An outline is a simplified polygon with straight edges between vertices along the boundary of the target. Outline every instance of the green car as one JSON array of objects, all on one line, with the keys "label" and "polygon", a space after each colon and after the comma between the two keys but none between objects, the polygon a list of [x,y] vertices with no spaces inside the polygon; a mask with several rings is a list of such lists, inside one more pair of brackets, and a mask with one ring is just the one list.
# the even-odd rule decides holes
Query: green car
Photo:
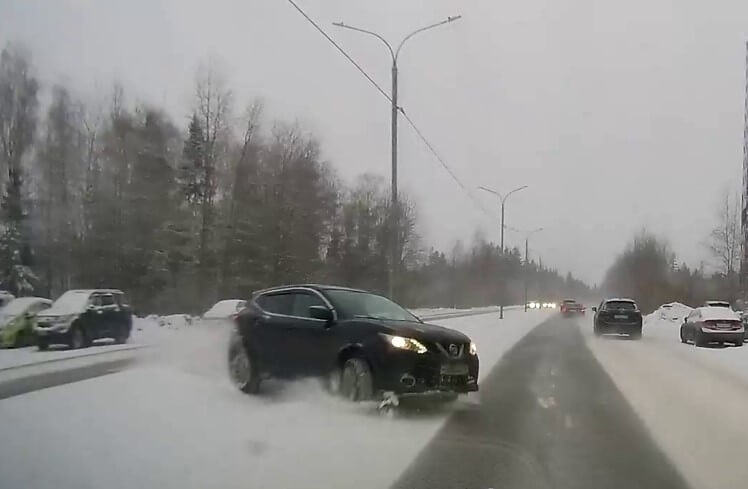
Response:
[{"label": "green car", "polygon": [[48,299],[35,297],[21,297],[13,300],[0,310],[0,347],[14,347],[29,346],[35,344],[35,337],[32,329],[34,324],[36,315],[41,311],[50,307],[52,301]]}]

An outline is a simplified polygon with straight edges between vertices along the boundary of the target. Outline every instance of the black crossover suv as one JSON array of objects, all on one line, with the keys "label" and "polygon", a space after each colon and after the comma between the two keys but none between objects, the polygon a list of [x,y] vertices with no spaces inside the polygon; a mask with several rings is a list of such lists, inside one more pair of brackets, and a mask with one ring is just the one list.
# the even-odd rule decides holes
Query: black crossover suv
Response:
[{"label": "black crossover suv", "polygon": [[360,290],[332,286],[301,285],[274,288],[257,292],[236,319],[236,324],[229,347],[229,370],[232,381],[245,393],[257,393],[261,379],[268,377],[286,378],[305,377],[320,377],[330,379],[330,388],[353,401],[381,398],[383,394],[419,394],[437,392],[451,395],[478,390],[478,376],[479,362],[475,346],[467,336],[457,331],[425,323],[403,308],[386,298]]},{"label": "black crossover suv", "polygon": [[122,291],[114,289],[89,289],[85,290],[69,290],[62,295],[47,309],[38,314],[33,328],[39,350],[46,350],[50,344],[66,344],[75,349],[90,346],[95,339],[112,338],[118,343],[126,343],[132,330],[132,310]]},{"label": "black crossover suv", "polygon": [[634,300],[628,299],[608,299],[601,302],[599,306],[592,309],[595,313],[594,320],[594,334],[598,336],[606,333],[621,334],[626,334],[635,339],[641,339],[643,318],[641,313]]}]

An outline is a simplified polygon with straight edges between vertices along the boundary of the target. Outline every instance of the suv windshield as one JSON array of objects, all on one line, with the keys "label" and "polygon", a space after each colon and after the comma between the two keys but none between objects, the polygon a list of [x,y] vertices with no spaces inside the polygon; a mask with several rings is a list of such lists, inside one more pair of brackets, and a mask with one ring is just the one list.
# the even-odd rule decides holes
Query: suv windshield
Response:
[{"label": "suv windshield", "polygon": [[338,311],[340,319],[349,319],[358,317],[362,317],[387,320],[404,321],[418,321],[418,318],[397,304],[384,297],[368,293],[346,290],[326,290],[325,294],[333,304]]},{"label": "suv windshield", "polygon": [[90,293],[85,291],[68,291],[61,296],[55,301],[50,309],[51,312],[55,314],[71,314],[81,312],[85,307],[89,298]]}]

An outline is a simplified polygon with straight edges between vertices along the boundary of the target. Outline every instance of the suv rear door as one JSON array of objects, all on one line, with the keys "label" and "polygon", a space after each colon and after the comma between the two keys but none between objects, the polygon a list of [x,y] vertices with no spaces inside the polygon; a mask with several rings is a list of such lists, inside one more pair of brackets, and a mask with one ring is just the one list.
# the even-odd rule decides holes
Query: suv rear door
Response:
[{"label": "suv rear door", "polygon": [[322,306],[329,307],[316,291],[304,289],[298,289],[293,292],[293,305],[291,314],[295,319],[289,322],[287,333],[290,353],[296,360],[297,366],[304,375],[317,376],[326,374],[332,365],[335,351],[334,336],[329,324],[323,320],[312,318],[309,312],[309,306]]},{"label": "suv rear door", "polygon": [[261,311],[261,315],[257,318],[252,333],[252,343],[257,350],[256,354],[260,357],[262,368],[275,376],[288,377],[297,375],[298,369],[297,361],[291,354],[288,335],[291,323],[296,319],[291,316],[293,308],[293,294],[288,290],[274,292],[269,292],[262,294],[255,298],[255,302]]},{"label": "suv rear door", "polygon": [[97,326],[100,332],[98,337],[102,338],[111,338],[116,337],[119,331],[119,307],[115,300],[114,295],[109,292],[103,292],[99,294],[101,304],[100,307],[100,312],[97,316],[98,320]]},{"label": "suv rear door", "polygon": [[132,323],[132,311],[123,293],[119,292],[112,293],[116,304],[115,317],[115,322],[117,329],[117,333],[126,336],[130,335]]}]

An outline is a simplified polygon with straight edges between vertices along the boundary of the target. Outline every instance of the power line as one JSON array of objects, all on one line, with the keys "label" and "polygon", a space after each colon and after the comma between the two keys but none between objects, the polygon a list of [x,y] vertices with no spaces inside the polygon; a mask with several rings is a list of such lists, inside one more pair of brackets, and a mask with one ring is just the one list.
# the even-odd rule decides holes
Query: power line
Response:
[{"label": "power line", "polygon": [[360,73],[364,75],[375,88],[392,104],[392,98],[386,92],[349,54],[333,39],[308,15],[298,5],[294,0],[286,0],[310,23],[342,54],[357,68]]},{"label": "power line", "polygon": [[[418,136],[427,147],[450,176],[466,194],[475,205],[483,212],[492,217],[494,217],[470,191],[463,183],[440,155],[411,118],[407,115],[402,107],[397,108]],[[349,60],[366,79],[392,104],[392,99],[380,85],[323,29],[293,0],[286,0],[330,42],[345,58]]]},{"label": "power line", "polygon": [[440,155],[432,144],[431,144],[408,114],[406,114],[403,108],[399,106],[399,110],[405,119],[423,142],[455,182],[456,182],[479,209],[490,216],[494,217],[462,182]]}]

